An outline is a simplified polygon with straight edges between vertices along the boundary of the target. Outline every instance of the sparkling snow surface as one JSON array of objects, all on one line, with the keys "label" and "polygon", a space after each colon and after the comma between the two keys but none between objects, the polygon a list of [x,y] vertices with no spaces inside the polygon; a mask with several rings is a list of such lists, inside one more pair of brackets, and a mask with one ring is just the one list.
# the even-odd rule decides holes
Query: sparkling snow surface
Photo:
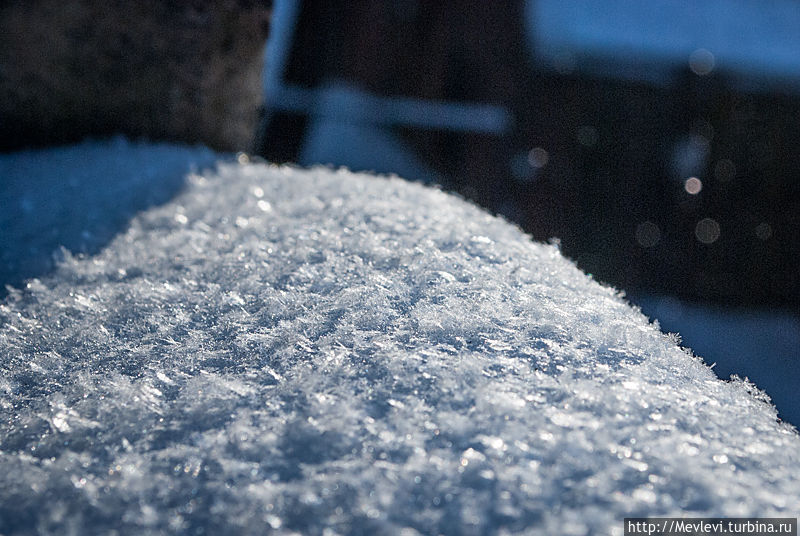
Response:
[{"label": "sparkling snow surface", "polygon": [[[0,309],[0,533],[88,534],[117,529],[124,533],[262,534],[271,528],[280,533],[327,534],[479,534],[492,531],[551,534],[622,533],[622,517],[670,514],[728,516],[798,515],[800,505],[800,438],[749,383],[720,381],[701,360],[687,354],[615,293],[586,277],[553,246],[534,243],[518,229],[448,194],[404,181],[341,172],[226,163],[213,172],[190,175],[185,191],[168,203],[143,213],[96,255],[78,259],[67,253],[55,272],[8,294]],[[53,167],[53,175],[68,181],[70,168]]]}]

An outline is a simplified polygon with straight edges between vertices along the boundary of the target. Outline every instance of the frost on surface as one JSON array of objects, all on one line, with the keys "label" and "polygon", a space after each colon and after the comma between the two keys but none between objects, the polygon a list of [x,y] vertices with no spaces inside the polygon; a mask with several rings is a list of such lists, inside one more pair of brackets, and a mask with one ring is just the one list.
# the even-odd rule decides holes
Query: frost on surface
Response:
[{"label": "frost on surface", "polygon": [[553,246],[532,243],[521,231],[448,194],[403,181],[320,169],[306,171],[262,165],[221,164],[216,172],[190,175],[186,190],[172,201],[141,214],[101,252],[88,258],[66,256],[53,274],[11,292],[0,309],[0,532],[83,533],[117,529],[127,533],[221,533],[386,534],[481,534],[490,530],[549,534],[622,533],[622,517],[651,515],[767,516],[800,512],[800,439],[750,383],[722,381],[609,289],[586,277]]}]

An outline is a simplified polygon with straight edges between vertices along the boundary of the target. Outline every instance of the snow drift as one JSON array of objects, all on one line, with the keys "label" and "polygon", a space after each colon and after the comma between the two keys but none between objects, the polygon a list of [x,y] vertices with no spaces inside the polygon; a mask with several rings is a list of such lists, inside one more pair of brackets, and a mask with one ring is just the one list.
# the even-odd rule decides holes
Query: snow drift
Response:
[{"label": "snow drift", "polygon": [[[740,516],[796,515],[800,508],[800,436],[781,422],[766,397],[744,381],[724,382],[611,290],[584,275],[553,246],[534,243],[516,228],[449,194],[400,180],[334,171],[224,162],[216,170],[188,176],[186,189],[171,201],[141,213],[98,254],[81,258],[65,253],[55,272],[11,291],[0,307],[0,533],[208,533],[401,534],[515,532],[552,534],[621,533],[624,516],[687,515]],[[72,171],[53,167],[47,171],[58,182]],[[71,148],[78,163],[86,146]]]}]

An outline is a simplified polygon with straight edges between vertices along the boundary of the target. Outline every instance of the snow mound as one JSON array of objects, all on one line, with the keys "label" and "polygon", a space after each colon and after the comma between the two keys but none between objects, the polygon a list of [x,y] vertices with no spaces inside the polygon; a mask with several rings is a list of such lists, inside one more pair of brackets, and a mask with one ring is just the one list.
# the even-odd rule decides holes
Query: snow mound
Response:
[{"label": "snow mound", "polygon": [[98,254],[80,259],[67,253],[53,274],[11,291],[0,307],[0,533],[181,533],[426,534],[481,534],[491,531],[554,534],[621,533],[624,516],[667,515],[751,516],[794,515],[800,510],[800,436],[777,418],[766,397],[745,381],[723,382],[610,289],[595,283],[550,245],[535,244],[518,229],[449,194],[404,181],[328,170],[220,163],[216,171],[189,175],[184,192],[170,202],[142,213]]}]

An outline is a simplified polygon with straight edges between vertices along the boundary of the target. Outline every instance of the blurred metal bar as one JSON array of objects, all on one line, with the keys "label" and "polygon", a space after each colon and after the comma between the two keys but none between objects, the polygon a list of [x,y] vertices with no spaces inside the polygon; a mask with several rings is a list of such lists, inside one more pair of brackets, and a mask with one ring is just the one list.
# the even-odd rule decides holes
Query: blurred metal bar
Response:
[{"label": "blurred metal bar", "polygon": [[508,131],[511,125],[511,118],[507,108],[498,105],[418,99],[405,97],[380,96],[344,85],[333,85],[326,87],[309,89],[284,82],[284,74],[291,50],[292,40],[300,10],[300,0],[276,0],[273,9],[270,36],[266,46],[264,75],[265,109],[262,124],[267,122],[274,111],[301,113],[311,117],[322,117],[352,124],[396,125],[439,130],[496,134],[502,134]]},{"label": "blurred metal bar", "polygon": [[292,85],[280,85],[270,98],[270,107],[275,110],[304,113],[313,117],[323,117],[347,123],[370,124],[389,126],[398,125],[422,128],[495,134],[501,134],[507,131],[511,122],[509,113],[504,107],[495,105],[417,99],[413,98],[379,96],[345,85],[332,85],[327,87],[310,89]]}]

